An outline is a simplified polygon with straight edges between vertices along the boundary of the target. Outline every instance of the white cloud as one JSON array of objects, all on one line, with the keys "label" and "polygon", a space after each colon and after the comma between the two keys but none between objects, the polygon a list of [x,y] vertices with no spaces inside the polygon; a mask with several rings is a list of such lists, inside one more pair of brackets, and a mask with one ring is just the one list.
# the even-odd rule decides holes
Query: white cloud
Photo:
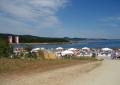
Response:
[{"label": "white cloud", "polygon": [[[1,0],[0,3],[0,16],[1,16],[0,18],[4,19],[4,23],[9,23],[11,24],[11,28],[8,28],[12,30],[14,28],[12,27],[20,28],[21,26],[21,29],[25,28],[24,25],[28,25],[28,29],[29,27],[29,25],[35,28],[36,28],[37,28],[37,30],[35,29],[33,30],[39,31],[38,30],[38,28],[41,28],[51,28],[56,27],[60,25],[61,25],[61,23],[56,15],[57,11],[60,9],[65,7],[68,2],[68,0]],[[13,20],[20,23],[18,26],[13,23],[10,22],[13,22]],[[3,28],[5,27],[2,24]],[[0,27],[1,33],[2,31]],[[9,19],[6,19],[7,18]]]}]

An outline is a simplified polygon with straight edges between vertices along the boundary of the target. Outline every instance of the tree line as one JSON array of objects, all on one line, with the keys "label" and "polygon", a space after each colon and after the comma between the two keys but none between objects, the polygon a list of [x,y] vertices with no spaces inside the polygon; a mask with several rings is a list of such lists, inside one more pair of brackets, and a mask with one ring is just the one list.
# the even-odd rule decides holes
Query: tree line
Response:
[{"label": "tree line", "polygon": [[[60,43],[69,42],[69,40],[65,38],[54,38],[44,37],[40,37],[28,35],[20,35],[6,34],[0,34],[0,38],[5,39],[7,39],[9,35],[10,36],[14,36],[12,37],[19,36],[20,38],[20,42],[23,43]],[[14,39],[13,42],[15,42]]]}]

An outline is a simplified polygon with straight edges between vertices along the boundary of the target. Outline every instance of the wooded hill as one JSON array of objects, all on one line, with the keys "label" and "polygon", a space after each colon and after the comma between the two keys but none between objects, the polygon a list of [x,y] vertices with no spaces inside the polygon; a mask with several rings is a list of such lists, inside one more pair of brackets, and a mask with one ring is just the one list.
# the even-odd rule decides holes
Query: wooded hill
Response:
[{"label": "wooded hill", "polygon": [[[10,36],[14,36],[12,37],[19,36],[20,38],[20,43],[60,43],[69,42],[69,40],[65,38],[53,38],[45,37],[41,37],[29,35],[20,35],[8,34],[4,34],[0,33],[0,38],[7,41],[9,35]],[[14,38],[13,41],[14,43]]]}]

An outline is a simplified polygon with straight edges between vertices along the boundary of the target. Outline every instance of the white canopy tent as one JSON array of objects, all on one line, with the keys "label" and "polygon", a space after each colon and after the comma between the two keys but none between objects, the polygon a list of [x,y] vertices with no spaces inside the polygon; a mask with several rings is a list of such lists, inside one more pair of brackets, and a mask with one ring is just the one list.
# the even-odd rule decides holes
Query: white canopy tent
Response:
[{"label": "white canopy tent", "polygon": [[34,48],[30,51],[33,52],[37,52],[42,49],[39,48]]},{"label": "white canopy tent", "polygon": [[87,47],[83,47],[82,50],[89,50],[91,49]]},{"label": "white canopy tent", "polygon": [[74,48],[69,48],[68,51],[76,51],[78,49]]},{"label": "white canopy tent", "polygon": [[63,50],[63,48],[62,47],[58,47],[58,48],[55,49],[57,50]]},{"label": "white canopy tent", "polygon": [[102,51],[112,51],[112,49],[110,48],[102,48]]},{"label": "white canopy tent", "polygon": [[46,49],[42,47],[42,48],[39,49],[44,50]]},{"label": "white canopy tent", "polygon": [[66,50],[61,53],[63,57],[65,55],[70,55],[75,54],[73,52],[69,50]]}]

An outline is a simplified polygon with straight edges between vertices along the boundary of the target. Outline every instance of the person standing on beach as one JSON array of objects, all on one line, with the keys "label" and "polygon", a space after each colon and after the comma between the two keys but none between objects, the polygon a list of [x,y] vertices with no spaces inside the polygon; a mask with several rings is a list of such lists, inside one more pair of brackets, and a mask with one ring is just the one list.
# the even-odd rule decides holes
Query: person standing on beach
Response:
[{"label": "person standing on beach", "polygon": [[114,50],[111,55],[112,60],[113,59],[116,59],[116,52]]}]

